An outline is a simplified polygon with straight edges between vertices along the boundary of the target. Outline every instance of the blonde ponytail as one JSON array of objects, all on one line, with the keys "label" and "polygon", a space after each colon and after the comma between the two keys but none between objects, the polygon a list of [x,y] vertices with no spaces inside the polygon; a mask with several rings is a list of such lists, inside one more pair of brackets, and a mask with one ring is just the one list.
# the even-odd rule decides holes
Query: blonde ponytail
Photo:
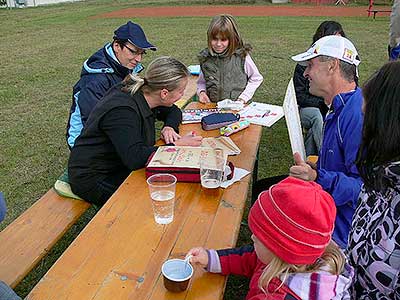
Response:
[{"label": "blonde ponytail", "polygon": [[132,94],[130,95],[133,95],[144,85],[145,81],[145,80],[138,75],[136,74],[131,74],[129,75],[130,79],[129,82],[126,86],[126,90]]},{"label": "blonde ponytail", "polygon": [[136,74],[131,75],[124,80],[124,86],[123,90],[130,92],[133,96],[139,89],[145,89],[148,91],[155,91],[163,89],[166,89],[170,91],[174,90],[180,86],[182,80],[187,78],[190,74],[187,68],[183,63],[176,59],[168,56],[165,56],[154,59],[149,65],[143,78]]}]

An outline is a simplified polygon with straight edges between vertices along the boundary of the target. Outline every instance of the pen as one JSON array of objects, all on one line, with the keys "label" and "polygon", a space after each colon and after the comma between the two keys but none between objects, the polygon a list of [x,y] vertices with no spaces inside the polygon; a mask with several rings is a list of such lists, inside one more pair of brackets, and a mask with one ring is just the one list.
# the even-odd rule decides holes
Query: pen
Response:
[{"label": "pen", "polygon": [[262,116],[261,118],[263,118],[267,116],[268,116],[270,111],[268,109]]}]

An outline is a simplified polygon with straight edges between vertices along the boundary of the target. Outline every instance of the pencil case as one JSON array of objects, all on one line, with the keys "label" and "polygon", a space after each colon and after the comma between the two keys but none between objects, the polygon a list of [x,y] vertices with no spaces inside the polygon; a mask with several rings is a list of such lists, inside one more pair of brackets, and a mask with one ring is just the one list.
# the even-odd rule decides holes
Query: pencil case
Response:
[{"label": "pencil case", "polygon": [[232,134],[242,130],[248,127],[249,127],[250,123],[248,120],[242,120],[228,125],[221,128],[220,129],[220,134],[226,136],[228,136]]},{"label": "pencil case", "polygon": [[149,158],[146,164],[145,172],[146,178],[150,177],[152,175],[162,173],[166,173],[174,175],[177,179],[177,181],[182,182],[200,182],[200,168],[178,167],[169,165],[164,167],[162,166],[149,166],[150,163],[156,153],[157,152],[153,152],[151,156]]},{"label": "pencil case", "polygon": [[212,130],[220,128],[228,125],[235,122],[239,121],[240,117],[240,115],[239,114],[229,113],[214,113],[209,115],[202,118],[201,121],[202,129],[205,130]]}]

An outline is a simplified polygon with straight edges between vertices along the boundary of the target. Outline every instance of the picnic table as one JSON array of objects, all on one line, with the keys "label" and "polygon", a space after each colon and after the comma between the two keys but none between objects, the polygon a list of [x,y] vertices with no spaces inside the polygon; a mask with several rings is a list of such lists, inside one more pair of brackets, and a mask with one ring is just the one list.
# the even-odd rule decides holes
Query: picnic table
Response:
[{"label": "picnic table", "polygon": [[[174,221],[167,225],[159,225],[155,223],[146,181],[144,168],[132,173],[93,218],[80,234],[26,298],[30,300],[39,299],[142,299],[221,299],[224,291],[226,277],[216,274],[211,274],[196,265],[194,274],[187,291],[180,293],[172,293],[166,290],[163,285],[161,271],[161,264],[169,258],[183,258],[188,250],[195,246],[203,246],[209,248],[223,248],[235,246],[251,180],[251,174],[226,189],[221,188],[213,190],[203,189],[199,183],[177,182]],[[242,150],[241,155],[228,157],[236,166],[252,171],[255,162],[261,134],[261,126],[251,124],[250,127],[230,137]],[[199,124],[187,124],[181,126],[181,133],[195,131],[204,136],[218,136],[218,130],[203,132]],[[190,108],[197,108],[200,103],[189,103]]]}]

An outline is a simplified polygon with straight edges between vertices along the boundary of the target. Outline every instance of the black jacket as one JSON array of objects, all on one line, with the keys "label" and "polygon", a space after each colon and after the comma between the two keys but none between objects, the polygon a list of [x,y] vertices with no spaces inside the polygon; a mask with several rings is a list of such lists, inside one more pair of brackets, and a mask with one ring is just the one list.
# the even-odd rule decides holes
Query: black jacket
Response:
[{"label": "black jacket", "polygon": [[170,126],[177,131],[182,118],[181,110],[175,106],[169,107],[157,107],[151,110],[140,90],[132,96],[121,90],[122,84],[118,84],[109,90],[102,101],[98,103],[90,115],[86,125],[71,151],[68,167],[70,183],[73,191],[78,195],[87,192],[96,187],[96,183],[115,174],[126,174],[125,178],[134,170],[144,167],[151,153],[156,150],[155,144],[155,119],[164,121],[165,126]]}]

